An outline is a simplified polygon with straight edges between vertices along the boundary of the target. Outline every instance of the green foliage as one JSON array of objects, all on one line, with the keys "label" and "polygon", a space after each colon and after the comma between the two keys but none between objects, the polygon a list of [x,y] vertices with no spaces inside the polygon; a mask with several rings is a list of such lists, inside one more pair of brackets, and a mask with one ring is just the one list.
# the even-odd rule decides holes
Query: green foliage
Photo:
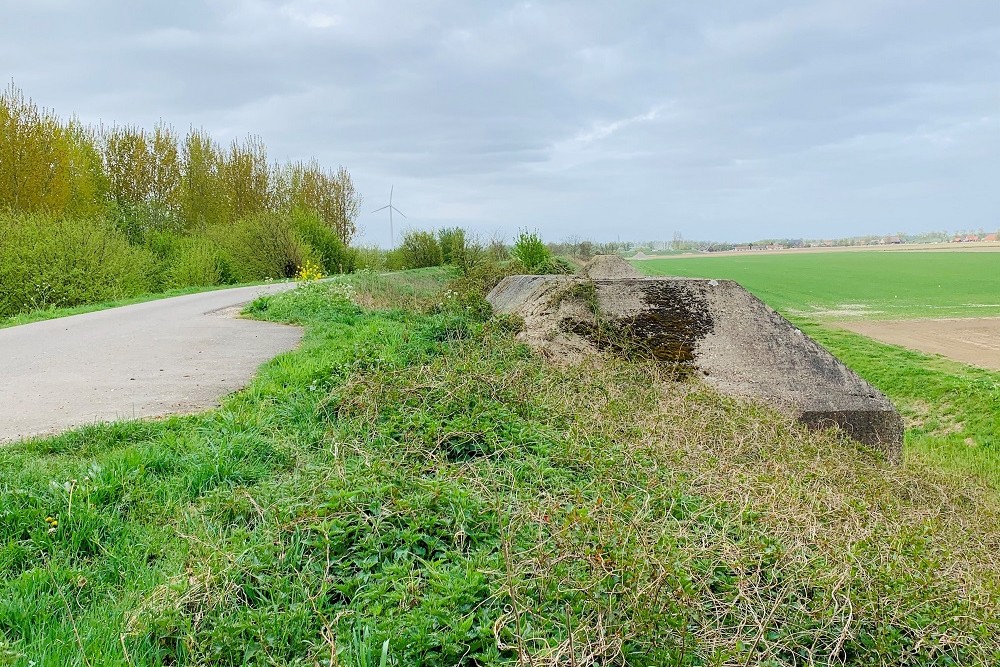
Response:
[{"label": "green foliage", "polygon": [[293,216],[279,213],[262,213],[239,221],[235,225],[210,230],[210,235],[224,250],[224,255],[234,278],[240,282],[249,282],[267,279],[293,278],[307,260],[319,261],[314,250],[299,236]]},{"label": "green foliage", "polygon": [[417,230],[409,230],[404,233],[399,249],[399,253],[403,264],[406,268],[419,268],[439,266],[444,263],[441,246],[437,238],[432,232]]},{"label": "green foliage", "polygon": [[230,221],[226,209],[220,172],[223,157],[221,149],[211,137],[202,130],[192,128],[184,140],[181,150],[181,158],[184,165],[178,196],[181,215],[188,229],[201,231]]},{"label": "green foliage", "polygon": [[285,206],[289,208],[309,211],[320,218],[325,226],[335,234],[343,245],[348,246],[357,232],[356,219],[360,211],[361,199],[347,170],[341,166],[335,171],[326,171],[313,159],[307,163],[293,163],[278,172],[279,187]]},{"label": "green foliage", "polygon": [[82,134],[69,132],[51,112],[40,109],[11,84],[0,96],[0,210],[29,213],[38,212],[62,214],[70,208],[73,197],[72,158],[87,150],[83,145],[85,138]]},{"label": "green foliage", "polygon": [[136,295],[149,291],[154,282],[149,268],[155,263],[149,252],[129,245],[123,236],[105,223],[84,219],[69,220],[43,215],[0,215],[0,266],[0,317],[9,317],[23,311],[44,308],[69,306]]},{"label": "green foliage", "polygon": [[561,257],[552,256],[536,267],[535,271],[539,274],[570,275],[575,273],[573,265],[567,260]]},{"label": "green foliage", "polygon": [[551,262],[551,254],[537,233],[521,231],[518,236],[511,250],[511,255],[524,266],[529,273],[537,273]]},{"label": "green foliage", "polygon": [[356,270],[361,271],[368,271],[381,272],[387,270],[387,263],[386,252],[376,246],[360,246],[355,248],[356,266]]},{"label": "green foliage", "polygon": [[250,388],[226,398],[217,411],[180,418],[97,426],[0,450],[0,657],[23,664],[414,665],[638,665],[811,664],[990,665],[1000,659],[994,636],[1000,588],[994,541],[1000,515],[996,494],[968,479],[944,475],[912,459],[897,469],[833,432],[813,433],[762,407],[727,399],[696,383],[668,383],[656,365],[609,359],[597,367],[563,368],[547,364],[514,339],[516,322],[469,311],[441,288],[448,270],[428,269],[389,276],[365,272],[339,282],[316,283],[254,302],[247,311],[257,317],[306,325],[302,347],[267,364]]},{"label": "green foliage", "polygon": [[307,211],[295,210],[292,215],[296,232],[301,240],[311,247],[320,260],[320,263],[326,274],[352,273],[355,269],[357,264],[357,252],[353,249],[349,248],[341,241],[340,236],[315,214]]},{"label": "green foliage", "polygon": [[[69,289],[62,278],[57,289],[43,267],[22,266],[2,275],[19,276],[38,289],[0,283],[0,291],[7,290],[6,304],[43,305],[76,303],[79,296],[92,294],[100,301],[140,289],[132,274],[145,274],[146,289],[291,276],[310,257],[323,265],[326,273],[351,272],[357,261],[348,245],[354,236],[361,199],[345,167],[325,172],[315,161],[285,166],[270,164],[264,144],[256,137],[235,140],[226,148],[220,147],[205,131],[193,127],[184,137],[162,122],[151,130],[131,126],[87,127],[74,120],[65,122],[53,113],[39,108],[12,84],[0,94],[0,212],[9,212],[16,221],[36,213],[55,217],[78,229],[112,226],[134,251],[125,254],[131,260],[148,262],[119,276],[121,289],[110,291],[83,283],[112,283],[106,270],[92,276],[79,268],[97,266],[86,261],[66,274],[82,284]],[[59,291],[50,298],[34,292]]]},{"label": "green foliage", "polygon": [[464,271],[467,266],[468,262],[465,230],[459,227],[443,228],[438,231],[438,241],[441,248],[443,263],[458,267]]},{"label": "green foliage", "polygon": [[224,255],[215,242],[206,237],[194,236],[182,239],[177,245],[169,265],[166,282],[168,288],[180,288],[223,284],[231,281],[230,270]]}]

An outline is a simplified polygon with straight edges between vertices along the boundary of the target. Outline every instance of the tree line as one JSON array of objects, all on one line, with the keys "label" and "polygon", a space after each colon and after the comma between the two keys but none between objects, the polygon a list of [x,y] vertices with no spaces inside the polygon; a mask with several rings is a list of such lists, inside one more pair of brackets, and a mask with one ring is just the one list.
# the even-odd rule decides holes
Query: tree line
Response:
[{"label": "tree line", "polygon": [[223,147],[202,129],[192,128],[183,136],[164,122],[149,130],[133,126],[88,127],[75,119],[64,121],[49,110],[41,109],[12,84],[0,96],[0,209],[18,213],[44,213],[71,217],[112,216],[135,224],[194,231],[221,224],[231,224],[262,212],[304,210],[314,213],[348,246],[355,236],[360,199],[346,168],[325,169],[314,160],[282,164],[270,163],[264,143],[253,135]]},{"label": "tree line", "polygon": [[308,261],[320,265],[328,273],[352,271],[357,257],[352,248],[361,199],[346,168],[327,169],[313,159],[279,164],[269,160],[265,144],[254,135],[222,145],[203,129],[193,127],[183,134],[162,121],[150,130],[129,125],[91,126],[39,107],[12,83],[0,95],[0,318],[35,308],[66,306],[172,288],[293,277]]}]

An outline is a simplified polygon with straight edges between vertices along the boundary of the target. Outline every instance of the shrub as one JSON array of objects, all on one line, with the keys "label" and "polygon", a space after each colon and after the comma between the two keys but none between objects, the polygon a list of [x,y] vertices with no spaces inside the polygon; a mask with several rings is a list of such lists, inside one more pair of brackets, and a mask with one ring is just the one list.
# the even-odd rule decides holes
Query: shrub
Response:
[{"label": "shrub", "polygon": [[361,246],[354,249],[356,261],[355,266],[355,271],[369,271],[380,272],[386,270],[387,266],[387,252],[375,246]]},{"label": "shrub", "polygon": [[535,273],[547,262],[551,261],[551,253],[536,233],[530,233],[526,231],[521,231],[511,251],[511,255],[522,264],[530,272]]},{"label": "shrub", "polygon": [[169,287],[179,288],[193,286],[206,286],[222,284],[230,281],[228,267],[217,245],[208,238],[194,237],[181,240],[177,247],[167,273],[167,283]]},{"label": "shrub", "polygon": [[544,275],[548,274],[557,275],[569,275],[574,273],[574,268],[570,262],[563,258],[553,256],[548,259],[535,268],[536,273]]},{"label": "shrub", "polygon": [[88,219],[71,220],[42,215],[0,215],[0,283],[0,317],[7,317],[34,309],[71,306],[138,295],[149,291],[153,288],[152,269],[156,259],[145,249],[130,246],[122,234],[106,223]]},{"label": "shrub", "polygon": [[233,277],[240,282],[294,277],[307,260],[317,260],[316,251],[297,234],[293,217],[289,214],[268,212],[254,215],[240,220],[232,226],[216,227],[212,234],[224,251],[232,269]]},{"label": "shrub", "polygon": [[405,232],[399,250],[406,268],[422,268],[442,265],[444,260],[440,243],[433,233],[425,231],[410,230]]},{"label": "shrub", "polygon": [[155,202],[144,202],[136,204],[121,204],[113,203],[109,205],[108,215],[113,224],[125,237],[131,244],[138,245],[145,243],[148,236],[160,233],[179,233],[184,227],[183,222],[172,209]]},{"label": "shrub", "polygon": [[441,249],[443,262],[460,268],[465,269],[466,261],[466,231],[459,227],[439,229],[438,235],[438,239]]},{"label": "shrub", "polygon": [[355,251],[344,244],[335,230],[330,228],[318,215],[309,211],[295,211],[292,215],[296,232],[301,240],[308,244],[315,252],[320,264],[326,274],[351,273],[356,269],[357,261],[357,255]]}]

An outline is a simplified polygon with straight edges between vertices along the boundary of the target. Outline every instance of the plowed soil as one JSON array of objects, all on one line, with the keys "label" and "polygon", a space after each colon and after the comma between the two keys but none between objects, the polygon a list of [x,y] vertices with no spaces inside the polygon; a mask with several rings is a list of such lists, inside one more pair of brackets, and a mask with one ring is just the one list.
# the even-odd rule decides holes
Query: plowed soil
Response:
[{"label": "plowed soil", "polygon": [[1000,370],[1000,318],[950,318],[888,321],[847,321],[835,323],[838,327],[864,335],[886,343],[902,346],[925,353],[938,354],[963,363],[993,369]]}]

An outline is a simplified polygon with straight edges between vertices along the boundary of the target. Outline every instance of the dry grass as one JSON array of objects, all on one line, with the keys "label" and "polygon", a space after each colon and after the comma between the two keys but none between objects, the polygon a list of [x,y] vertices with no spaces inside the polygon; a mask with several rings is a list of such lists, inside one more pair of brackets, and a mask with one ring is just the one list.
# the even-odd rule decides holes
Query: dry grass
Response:
[{"label": "dry grass", "polygon": [[[625,649],[674,647],[678,665],[694,654],[709,664],[946,664],[991,664],[999,648],[990,634],[998,619],[1000,544],[997,498],[992,489],[913,461],[897,468],[832,431],[814,434],[764,407],[725,399],[705,386],[667,381],[653,365],[605,364],[572,370],[547,385],[543,402],[574,416],[569,434],[566,466],[598,469],[590,485],[574,489],[575,499],[545,493],[516,511],[510,534],[534,529],[538,538],[531,548],[508,558],[511,606],[498,624],[501,639],[518,650],[525,665],[630,663]],[[592,601],[586,616],[564,619],[565,639],[546,642],[524,630],[552,614],[536,603],[544,590],[571,590]]]}]

